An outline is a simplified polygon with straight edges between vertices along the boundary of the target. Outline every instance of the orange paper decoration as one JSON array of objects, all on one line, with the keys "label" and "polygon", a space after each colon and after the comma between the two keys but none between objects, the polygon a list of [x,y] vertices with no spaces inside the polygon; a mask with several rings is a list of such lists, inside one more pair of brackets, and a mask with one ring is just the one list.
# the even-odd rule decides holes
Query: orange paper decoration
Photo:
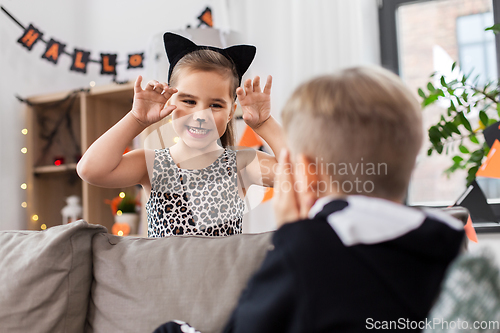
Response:
[{"label": "orange paper decoration", "polygon": [[114,223],[112,227],[112,232],[114,235],[125,236],[129,235],[130,233],[130,225],[126,223]]},{"label": "orange paper decoration", "polygon": [[478,243],[477,235],[474,228],[472,224],[472,221],[470,216],[469,214],[468,220],[465,226],[464,227],[465,232],[468,239],[476,243]]},{"label": "orange paper decoration", "polygon": [[272,198],[274,194],[274,189],[271,187],[267,187],[265,191],[264,197],[262,201],[262,203],[267,201],[271,199],[273,199]]},{"label": "orange paper decoration", "polygon": [[263,143],[259,136],[253,131],[253,129],[248,126],[246,126],[245,130],[240,140],[239,145],[240,146],[253,148],[257,147],[257,148],[263,145]]},{"label": "orange paper decoration", "polygon": [[490,150],[485,161],[481,166],[477,172],[475,176],[479,176],[491,178],[500,178],[500,142],[496,139]]}]

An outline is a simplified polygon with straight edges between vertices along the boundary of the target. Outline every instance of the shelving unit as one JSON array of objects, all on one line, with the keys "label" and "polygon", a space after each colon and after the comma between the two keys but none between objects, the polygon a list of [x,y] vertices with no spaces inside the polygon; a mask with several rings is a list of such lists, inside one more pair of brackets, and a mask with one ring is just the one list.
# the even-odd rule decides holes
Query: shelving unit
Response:
[{"label": "shelving unit", "polygon": [[[65,199],[72,194],[80,197],[83,210],[83,218],[90,223],[101,224],[110,230],[114,222],[111,210],[104,200],[114,198],[121,191],[136,191],[136,188],[108,189],[95,187],[81,180],[76,173],[76,165],[81,155],[95,140],[124,116],[132,108],[133,92],[133,82],[121,85],[115,84],[73,93],[67,92],[32,97],[28,99],[27,116],[28,139],[27,146],[27,202],[28,218],[27,229],[38,230],[44,223],[47,228],[62,223],[61,210],[66,204]],[[60,165],[53,165],[56,159],[63,160]]]}]

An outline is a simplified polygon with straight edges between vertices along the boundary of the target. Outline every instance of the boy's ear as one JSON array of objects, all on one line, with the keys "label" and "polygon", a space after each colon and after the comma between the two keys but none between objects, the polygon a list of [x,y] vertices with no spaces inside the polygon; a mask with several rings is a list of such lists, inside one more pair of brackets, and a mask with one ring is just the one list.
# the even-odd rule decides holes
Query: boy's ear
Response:
[{"label": "boy's ear", "polygon": [[315,160],[312,159],[303,154],[299,154],[295,159],[294,168],[295,184],[297,192],[296,193],[296,197],[298,201],[300,209],[300,214],[301,218],[307,218],[310,209],[316,200],[321,194],[319,190],[321,189],[320,183],[321,177],[319,173],[319,168]]},{"label": "boy's ear", "polygon": [[318,183],[321,179],[319,174],[318,167],[315,160],[303,154],[298,154],[295,161],[295,168],[294,172],[298,181],[300,181],[300,192],[311,194],[312,192],[316,197],[317,193]]}]

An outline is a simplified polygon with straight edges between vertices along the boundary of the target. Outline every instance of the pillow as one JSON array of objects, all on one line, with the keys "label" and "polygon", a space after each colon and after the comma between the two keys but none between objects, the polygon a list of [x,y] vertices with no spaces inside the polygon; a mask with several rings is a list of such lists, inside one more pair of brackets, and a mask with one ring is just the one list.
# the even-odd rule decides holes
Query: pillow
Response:
[{"label": "pillow", "polygon": [[68,224],[50,228],[45,231],[0,231],[0,331],[13,333],[38,332],[42,333],[47,332],[83,332],[88,305],[92,278],[92,268],[91,239],[94,234],[107,231],[104,227],[97,225],[89,225],[86,221],[81,220]]},{"label": "pillow", "polygon": [[142,238],[120,237],[107,234],[96,235],[93,240],[94,276],[88,319],[89,332],[151,332],[160,325],[171,320],[181,320],[189,323],[204,333],[220,332],[226,323],[239,298],[241,292],[253,272],[259,268],[270,246],[272,232],[260,234],[245,234],[223,237],[174,236],[163,238]]}]

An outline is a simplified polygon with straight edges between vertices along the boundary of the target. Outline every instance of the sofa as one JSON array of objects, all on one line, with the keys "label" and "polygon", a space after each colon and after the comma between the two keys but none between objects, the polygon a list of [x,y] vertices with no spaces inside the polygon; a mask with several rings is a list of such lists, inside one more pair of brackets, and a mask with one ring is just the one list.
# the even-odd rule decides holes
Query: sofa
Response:
[{"label": "sofa", "polygon": [[104,227],[80,220],[69,224],[53,227],[43,231],[0,231],[0,332],[74,333],[85,332],[151,332],[162,323],[176,319],[185,321],[205,333],[221,331],[250,276],[260,265],[270,247],[272,232],[257,234],[245,234],[222,238],[182,236],[155,239],[117,236],[109,234]]}]

